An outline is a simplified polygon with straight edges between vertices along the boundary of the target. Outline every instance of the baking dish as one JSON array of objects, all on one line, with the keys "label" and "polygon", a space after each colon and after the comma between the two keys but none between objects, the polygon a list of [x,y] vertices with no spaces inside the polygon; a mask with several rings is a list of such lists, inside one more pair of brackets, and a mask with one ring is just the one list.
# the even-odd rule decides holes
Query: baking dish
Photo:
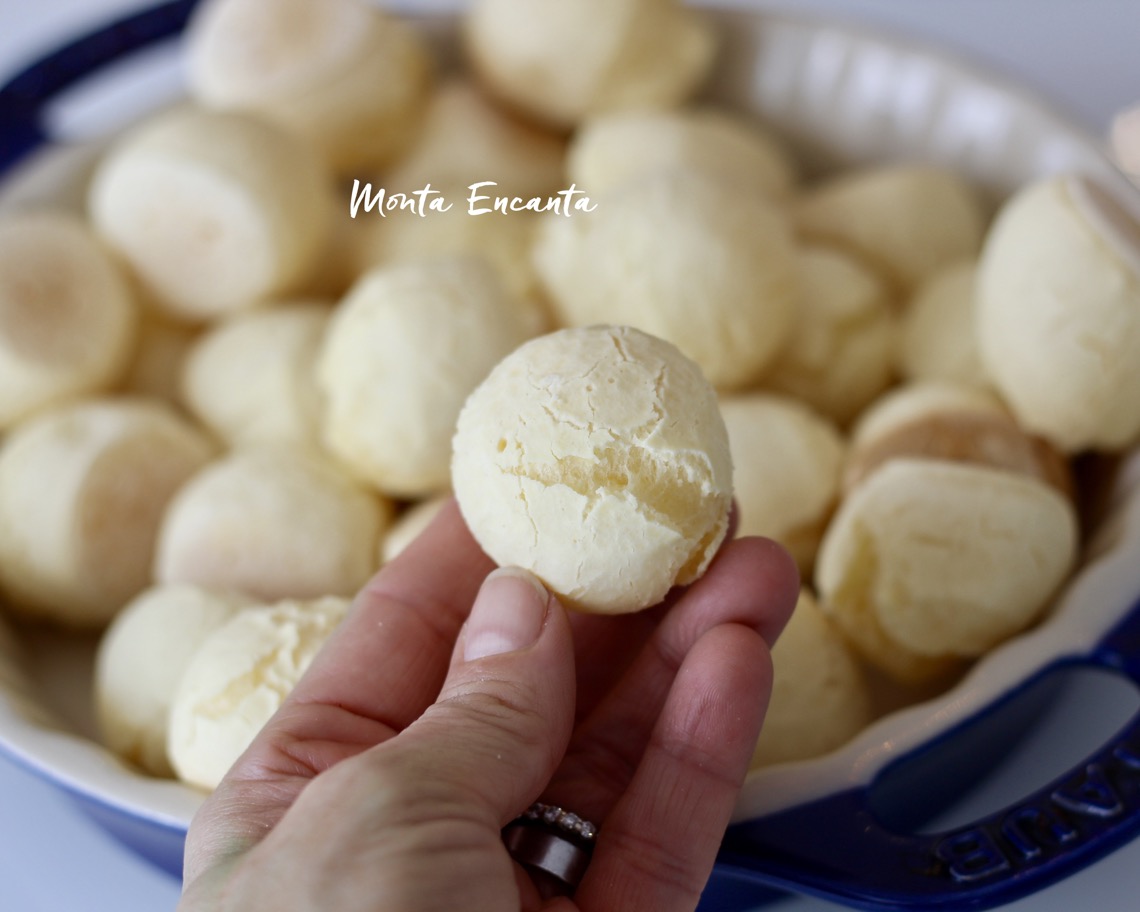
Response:
[{"label": "baking dish", "polygon": [[[882,718],[845,747],[822,759],[759,770],[747,782],[702,909],[750,909],[778,888],[809,892],[851,905],[899,908],[981,908],[1011,901],[1072,872],[1135,835],[1140,823],[1140,724],[1134,721],[1069,774],[989,818],[940,833],[915,834],[912,827],[940,802],[919,800],[938,782],[938,798],[952,796],[999,755],[1049,694],[1037,686],[1062,666],[1097,666],[1134,680],[1140,675],[1140,507],[1135,503],[1136,461],[1125,461],[1108,480],[1107,506],[1088,545],[1084,568],[1040,626],[989,654],[950,692]],[[1135,194],[1092,139],[1025,93],[933,50],[859,28],[776,14],[717,12],[726,45],[708,94],[723,103],[754,112],[794,143],[809,173],[845,165],[888,160],[925,160],[953,166],[985,188],[995,200],[1028,180],[1064,170],[1092,175],[1135,212]],[[94,640],[21,630],[17,642],[0,647],[0,745],[19,761],[64,789],[114,835],[165,869],[179,872],[184,830],[202,795],[181,785],[142,777],[95,744],[85,702]],[[178,35],[194,3],[174,1],[113,24],[37,62],[0,89],[0,167],[9,173],[6,201],[58,200],[81,173],[97,142],[57,156],[31,155],[51,138],[57,100],[96,71]],[[442,17],[424,21],[445,48],[452,47],[454,20]]]}]

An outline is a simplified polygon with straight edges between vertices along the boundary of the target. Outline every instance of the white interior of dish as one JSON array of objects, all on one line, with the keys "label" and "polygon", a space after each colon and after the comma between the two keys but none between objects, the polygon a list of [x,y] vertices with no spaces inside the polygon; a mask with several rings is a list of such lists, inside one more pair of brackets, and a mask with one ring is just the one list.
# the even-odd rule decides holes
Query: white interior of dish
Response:
[{"label": "white interior of dish", "polygon": [[[1017,88],[999,83],[940,53],[859,29],[791,17],[736,12],[718,13],[728,48],[708,94],[727,105],[753,111],[794,143],[809,172],[872,161],[927,160],[954,167],[985,187],[996,199],[1028,181],[1059,171],[1076,171],[1097,179],[1127,210],[1140,215],[1136,193],[1102,153],[1100,144]],[[872,780],[886,765],[962,723],[1022,681],[1065,656],[1082,656],[1121,618],[1140,590],[1140,459],[1128,461],[1117,480],[1111,507],[1089,547],[1084,570],[1069,586],[1044,623],[987,655],[956,686],[934,699],[884,716],[843,748],[816,760],[771,767],[751,774],[737,807],[737,820],[769,813]],[[142,776],[96,744],[88,701],[94,638],[22,631],[18,647],[0,627],[0,744],[20,761],[63,786],[143,818],[184,829],[203,795],[181,784]],[[119,76],[134,77],[144,63],[161,71],[143,96],[112,79],[101,94],[90,87],[54,112],[53,121],[64,135],[84,137],[83,145],[50,150],[13,176],[0,194],[0,206],[44,203],[81,207],[83,185],[103,123],[122,123],[122,108],[136,114],[155,101],[168,101],[177,67],[168,52],[122,70]],[[440,18],[431,25],[446,47],[454,47],[454,21]]]}]

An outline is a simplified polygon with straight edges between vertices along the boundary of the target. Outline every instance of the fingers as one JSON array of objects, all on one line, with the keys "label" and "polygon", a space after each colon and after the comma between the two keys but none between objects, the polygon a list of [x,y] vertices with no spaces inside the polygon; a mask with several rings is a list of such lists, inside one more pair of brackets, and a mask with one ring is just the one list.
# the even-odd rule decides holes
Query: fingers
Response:
[{"label": "fingers", "polygon": [[680,596],[619,683],[575,733],[565,760],[545,794],[551,802],[565,805],[594,820],[604,820],[634,774],[677,673],[690,649],[708,632],[720,625],[738,624],[756,631],[767,644],[773,644],[791,613],[798,595],[798,573],[792,560],[782,548],[767,539],[747,538],[727,544],[704,577]]},{"label": "fingers", "polygon": [[[346,834],[342,841],[352,848],[338,864],[348,880],[366,881],[378,867],[387,872],[370,908],[409,908],[422,901],[425,884],[439,897],[464,896],[470,912],[499,912],[520,907],[520,893],[532,909],[539,902],[532,883],[516,878],[516,868],[501,839],[500,830],[536,798],[564,752],[572,724],[575,688],[571,631],[563,608],[532,576],[516,569],[492,572],[480,590],[456,646],[453,664],[437,701],[399,735],[331,769],[303,793],[264,845],[268,848],[294,820],[311,820],[331,811],[339,818],[333,826]],[[331,901],[321,908],[341,908]]]},{"label": "fingers", "polygon": [[436,697],[447,670],[451,649],[482,582],[495,566],[473,540],[453,500],[418,539],[374,577],[359,595],[351,613],[293,693],[297,702],[336,705],[358,716],[381,721],[396,732],[411,723]]},{"label": "fingers", "polygon": [[520,887],[530,886],[527,902],[538,905],[532,886],[516,881],[516,869],[501,839],[501,827],[535,799],[565,749],[572,722],[575,685],[570,627],[561,605],[528,573],[501,569],[489,575],[479,591],[454,648],[452,662],[438,700],[398,735],[342,761],[309,782],[264,840],[243,856],[228,879],[225,865],[189,885],[201,908],[221,908],[220,896],[230,903],[223,908],[397,909],[453,907],[458,896],[470,912],[496,912],[520,908]]},{"label": "fingers", "polygon": [[437,701],[398,738],[376,753],[386,764],[405,763],[409,779],[419,777],[434,783],[433,789],[450,788],[474,805],[484,808],[496,830],[534,801],[562,758],[573,722],[575,682],[572,637],[564,608],[530,574],[514,569],[500,569],[490,575],[480,591],[456,647],[455,660]]},{"label": "fingers", "polygon": [[767,643],[751,628],[725,623],[705,632],[687,654],[627,789],[603,821],[594,858],[574,898],[583,912],[620,909],[624,912],[680,912],[694,909],[710,874],[723,833],[728,824],[758,736],[771,687],[771,662]]},{"label": "fingers", "polygon": [[434,700],[445,677],[453,647],[479,586],[493,566],[471,537],[453,501],[418,539],[373,579],[357,598],[352,610],[277,713],[235,765],[196,816],[187,839],[185,874],[188,881],[223,857],[241,852],[263,837],[274,826],[310,780],[337,763],[391,737],[423,712]]}]

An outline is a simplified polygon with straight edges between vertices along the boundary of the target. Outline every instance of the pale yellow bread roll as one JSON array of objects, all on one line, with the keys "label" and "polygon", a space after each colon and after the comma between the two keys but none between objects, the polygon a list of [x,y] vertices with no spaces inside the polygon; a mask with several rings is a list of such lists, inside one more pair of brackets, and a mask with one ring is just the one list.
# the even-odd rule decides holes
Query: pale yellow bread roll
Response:
[{"label": "pale yellow bread roll", "polygon": [[156,538],[165,507],[181,486],[213,456],[214,446],[205,435],[161,401],[123,397],[85,401],[48,410],[25,422],[5,439],[0,455],[0,579],[10,603],[26,614],[71,626],[100,627],[110,620],[131,598],[148,586]]},{"label": "pale yellow bread roll", "polygon": [[331,596],[308,601],[290,600],[243,609],[211,634],[195,651],[178,683],[169,711],[168,755],[179,779],[203,789],[212,790],[282,703],[348,612],[350,600]]},{"label": "pale yellow bread roll", "polygon": [[587,120],[573,136],[566,168],[568,179],[592,197],[599,197],[648,172],[692,167],[722,180],[739,192],[755,192],[781,200],[789,197],[796,180],[795,163],[779,141],[758,124],[735,112],[704,106],[681,109],[622,111]]},{"label": "pale yellow bread roll", "polygon": [[163,584],[186,583],[208,588],[237,591],[265,601],[287,598],[316,598],[323,594],[350,596],[375,572],[378,539],[391,520],[393,510],[389,502],[360,486],[335,464],[310,452],[277,444],[270,446],[251,446],[233,451],[201,470],[179,492],[163,518],[155,562],[155,579]]},{"label": "pale yellow bread roll", "polygon": [[317,357],[317,381],[325,402],[321,438],[328,449],[360,478],[389,495],[410,498],[430,495],[448,489],[452,434],[463,402],[494,366],[527,338],[527,325],[491,267],[480,258],[454,256],[379,268],[361,277],[335,311]]},{"label": "pale yellow bread roll", "polygon": [[1008,415],[949,411],[920,416],[877,437],[861,439],[859,445],[852,448],[843,471],[843,488],[847,492],[891,459],[902,457],[915,457],[981,465],[1013,472],[1051,486],[1068,499],[1073,499],[1073,482],[1069,465],[1063,455],[1043,439],[1026,433]]},{"label": "pale yellow bread roll", "polygon": [[431,86],[432,64],[425,44],[416,28],[362,0],[208,0],[198,8],[187,30],[187,77],[191,95],[206,106],[252,112],[271,120],[310,143],[332,167],[343,172],[388,164],[410,144]]},{"label": "pale yellow bread roll", "polygon": [[873,712],[870,690],[856,653],[819,607],[811,592],[805,588],[801,590],[795,610],[772,651],[774,675],[772,691],[762,731],[755,748],[751,764],[754,769],[779,763],[800,761],[823,755],[847,742],[871,721]]},{"label": "pale yellow bread roll", "polygon": [[471,81],[454,76],[432,93],[426,107],[424,121],[408,151],[383,175],[383,186],[391,192],[409,193],[427,186],[448,191],[456,200],[467,196],[472,183],[491,181],[498,185],[480,192],[522,198],[545,197],[564,188],[565,137],[523,120],[501,106]]},{"label": "pale yellow bread roll", "polygon": [[884,165],[846,171],[805,192],[797,208],[797,226],[806,239],[842,246],[869,262],[904,298],[939,268],[964,257],[976,256],[981,248],[985,227],[985,214],[977,191],[960,176],[946,168],[930,165]]},{"label": "pale yellow bread roll", "polygon": [[183,107],[150,118],[118,139],[95,169],[89,196],[89,212],[96,232],[130,264],[151,301],[171,316],[188,322],[212,319],[289,293],[307,281],[325,244],[330,225],[331,177],[308,145],[277,127],[247,114],[212,112]]},{"label": "pale yellow bread roll", "polygon": [[845,451],[844,439],[834,425],[797,400],[777,395],[750,393],[720,398],[720,408],[728,434],[734,470],[734,491],[739,513],[737,535],[760,535],[774,538],[790,551],[805,578],[809,576],[821,535],[838,495]]},{"label": "pale yellow bread roll", "polygon": [[495,271],[520,314],[528,337],[551,330],[552,318],[542,296],[531,254],[540,219],[534,212],[513,212],[507,215],[495,213],[471,216],[464,201],[471,191],[458,191],[449,198],[452,207],[445,211],[434,211],[422,217],[411,211],[399,211],[384,215],[359,213],[352,233],[353,259],[358,277],[374,268],[450,256],[474,256],[485,260]]},{"label": "pale yellow bread roll", "polygon": [[96,714],[103,743],[114,752],[151,775],[170,778],[175,774],[167,756],[167,738],[170,707],[177,685],[189,661],[204,640],[242,608],[255,604],[251,599],[235,594],[178,585],[149,588],[125,606],[101,638],[96,657],[94,684]]},{"label": "pale yellow bread roll", "polygon": [[1009,417],[1009,412],[992,390],[940,381],[918,381],[897,386],[876,399],[859,417],[850,430],[853,452],[917,420],[936,415],[973,414]]},{"label": "pale yellow bread roll", "polygon": [[904,691],[936,693],[946,684],[962,673],[968,665],[968,659],[952,656],[933,656],[916,652],[893,637],[883,625],[870,602],[846,603],[841,611],[833,608],[820,596],[818,600],[820,608],[872,671],[880,674],[875,697],[885,688],[890,689],[890,700],[898,700]]},{"label": "pale yellow bread roll", "polygon": [[594,613],[630,613],[658,603],[673,585],[690,583],[704,572],[726,533],[732,493],[732,467],[727,436],[713,389],[695,365],[670,344],[625,326],[562,330],[528,342],[502,361],[467,401],[460,416],[453,444],[452,484],[463,515],[480,545],[497,563],[529,569],[570,606]]},{"label": "pale yellow bread roll", "polygon": [[0,215],[0,430],[7,429],[28,415],[59,402],[108,389],[122,376],[129,362],[137,331],[138,305],[128,278],[82,220],[75,216],[43,211],[28,211]]},{"label": "pale yellow bread roll", "polygon": [[986,386],[987,380],[978,347],[975,314],[975,300],[977,260],[970,258],[943,267],[918,286],[901,315],[896,360],[898,372],[905,380],[915,381],[932,380],[967,386]]},{"label": "pale yellow bread roll", "polygon": [[275,442],[319,450],[321,405],[314,375],[316,358],[333,308],[324,302],[297,301],[234,316],[216,324],[200,337],[186,359],[181,377],[182,395],[189,410],[207,427],[231,446]]},{"label": "pale yellow bread roll", "polygon": [[857,618],[879,627],[888,638],[920,656],[937,657],[975,657],[1028,626],[1039,616],[1074,564],[1078,542],[1077,518],[1072,504],[1049,485],[1005,470],[936,460],[900,458],[886,462],[846,496],[826,532],[818,556],[815,579],[822,601],[845,629]]},{"label": "pale yellow bread roll", "polygon": [[477,0],[468,13],[464,30],[465,48],[476,73],[495,95],[539,121],[570,128],[587,117],[614,110],[674,106],[687,99],[704,78],[714,59],[716,40],[710,25],[694,10],[675,0],[550,0]]},{"label": "pale yellow bread roll", "polygon": [[988,236],[978,272],[977,327],[980,354],[988,375],[1020,423],[1070,453],[1086,449],[1119,450],[1140,436],[1140,292],[1140,225],[1098,186],[1079,177],[1059,176],[1025,187],[1005,204]]},{"label": "pale yellow bread roll", "polygon": [[535,262],[557,318],[570,327],[612,322],[634,326],[674,344],[697,363],[713,385],[726,390],[740,389],[755,381],[779,354],[789,339],[801,292],[800,269],[787,216],[773,203],[757,195],[743,194],[692,169],[652,174],[615,191],[593,212],[545,218],[535,249]]},{"label": "pale yellow bread roll", "polygon": [[896,324],[889,290],[876,274],[856,258],[833,248],[811,245],[800,248],[798,256],[802,293],[789,342],[763,377],[764,386],[800,399],[839,424],[845,425],[892,383]]}]

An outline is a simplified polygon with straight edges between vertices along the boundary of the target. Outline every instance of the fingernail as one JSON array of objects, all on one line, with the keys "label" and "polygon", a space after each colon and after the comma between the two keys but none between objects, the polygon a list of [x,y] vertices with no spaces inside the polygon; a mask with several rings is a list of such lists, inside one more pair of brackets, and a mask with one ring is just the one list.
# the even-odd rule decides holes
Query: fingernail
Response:
[{"label": "fingernail", "polygon": [[495,570],[485,580],[475,600],[465,631],[464,660],[469,661],[524,649],[536,641],[545,621],[550,595],[536,578],[524,570],[509,567]]}]

